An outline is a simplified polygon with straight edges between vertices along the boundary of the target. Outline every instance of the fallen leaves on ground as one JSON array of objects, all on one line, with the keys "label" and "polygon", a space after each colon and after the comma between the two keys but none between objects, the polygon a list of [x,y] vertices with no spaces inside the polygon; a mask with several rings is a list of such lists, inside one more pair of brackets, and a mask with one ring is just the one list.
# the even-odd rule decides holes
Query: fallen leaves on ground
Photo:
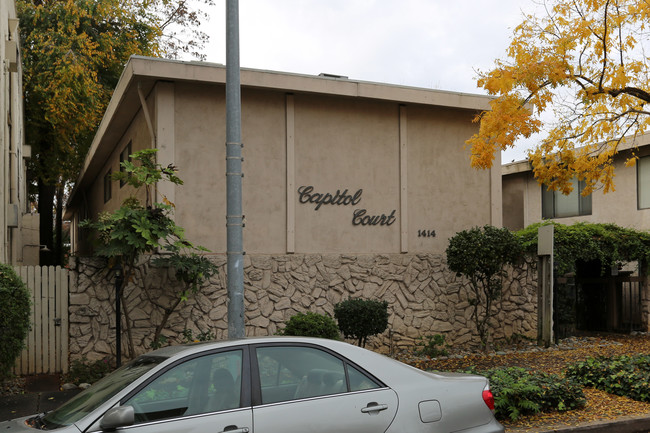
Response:
[{"label": "fallen leaves on ground", "polygon": [[[516,366],[556,374],[562,374],[567,365],[592,357],[603,356],[607,357],[645,353],[650,355],[650,335],[628,335],[609,334],[592,336],[583,340],[577,340],[576,344],[556,349],[552,348],[540,351],[514,351],[503,354],[475,354],[445,359],[427,359],[410,362],[420,368],[444,371],[456,371],[465,369],[473,366],[479,369]],[[623,397],[615,396],[596,389],[585,388],[586,406],[582,409],[564,412],[542,413],[530,416],[524,416],[515,422],[506,421],[502,422],[508,431],[519,432],[532,432],[553,430],[560,427],[600,421],[610,421],[623,417],[650,416],[650,403],[639,402]]]},{"label": "fallen leaves on ground", "polygon": [[535,415],[524,416],[515,422],[507,421],[501,421],[507,431],[516,432],[536,432],[549,431],[568,426],[576,426],[582,424],[601,421],[605,422],[627,417],[650,415],[650,404],[636,401],[623,397],[612,395],[600,390],[585,387],[584,391],[587,402],[583,409],[561,412],[540,413]]}]

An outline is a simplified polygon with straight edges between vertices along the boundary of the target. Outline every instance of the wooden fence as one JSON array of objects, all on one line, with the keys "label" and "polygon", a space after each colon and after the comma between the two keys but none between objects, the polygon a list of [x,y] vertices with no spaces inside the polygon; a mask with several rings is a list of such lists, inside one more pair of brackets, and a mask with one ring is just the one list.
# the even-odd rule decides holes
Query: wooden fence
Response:
[{"label": "wooden fence", "polygon": [[15,270],[30,290],[32,302],[31,311],[31,329],[28,336],[25,348],[15,364],[14,373],[18,375],[47,374],[68,372],[68,346],[69,340],[68,323],[68,299],[70,279],[69,272],[66,268],[47,266],[15,266]]}]

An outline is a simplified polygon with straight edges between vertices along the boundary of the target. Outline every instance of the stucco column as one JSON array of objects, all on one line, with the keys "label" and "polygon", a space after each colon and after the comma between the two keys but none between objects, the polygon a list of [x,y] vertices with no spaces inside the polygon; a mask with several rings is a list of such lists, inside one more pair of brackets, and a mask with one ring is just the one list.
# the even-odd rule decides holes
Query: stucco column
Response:
[{"label": "stucco column", "polygon": [[286,185],[287,189],[286,202],[286,212],[287,216],[286,227],[286,253],[295,253],[295,119],[294,98],[293,94],[286,94]]},{"label": "stucco column", "polygon": [[400,245],[400,251],[404,253],[408,252],[408,175],[408,157],[407,134],[407,107],[400,104],[399,111],[399,147],[400,169]]},{"label": "stucco column", "polygon": [[[175,163],[175,129],[174,110],[175,112],[174,84],[169,82],[160,82],[156,84],[155,124],[157,147],[158,151],[156,157],[158,163],[164,166]],[[175,203],[175,193],[176,185],[170,182],[160,182],[157,187],[156,201],[162,203],[165,196],[171,203]]]}]

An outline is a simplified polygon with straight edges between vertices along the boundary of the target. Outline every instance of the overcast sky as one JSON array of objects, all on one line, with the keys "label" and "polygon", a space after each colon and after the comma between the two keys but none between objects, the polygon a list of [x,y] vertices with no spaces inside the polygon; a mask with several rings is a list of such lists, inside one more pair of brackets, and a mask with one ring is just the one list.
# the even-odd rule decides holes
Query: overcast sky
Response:
[{"label": "overcast sky", "polygon": [[[493,65],[495,59],[504,57],[514,29],[522,20],[522,12],[533,13],[535,5],[531,0],[253,0],[240,0],[240,64],[244,67],[317,75],[322,72],[346,76],[352,79],[470,93],[485,94],[483,90],[476,87],[476,70],[488,71]],[[216,0],[216,6],[207,10],[212,17],[203,29],[212,37],[206,50],[207,61],[225,64],[225,0]],[[522,149],[517,149],[503,154],[503,162],[526,158]],[[526,147],[530,143],[521,143],[520,148]]]}]

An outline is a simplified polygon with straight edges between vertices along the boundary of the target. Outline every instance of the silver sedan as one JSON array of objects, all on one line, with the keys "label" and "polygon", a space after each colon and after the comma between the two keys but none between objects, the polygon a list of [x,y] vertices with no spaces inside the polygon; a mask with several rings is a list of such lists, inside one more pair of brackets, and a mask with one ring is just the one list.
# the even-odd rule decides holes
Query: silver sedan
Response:
[{"label": "silver sedan", "polygon": [[493,417],[493,399],[487,380],[482,376],[427,373],[376,353],[338,341],[296,337],[265,337],[166,347],[139,357],[99,381],[52,412],[0,423],[0,431],[4,433],[33,432],[37,429],[74,433],[122,431],[132,433],[218,433],[299,433],[344,432],[348,433],[409,432],[504,432],[503,428]]}]

